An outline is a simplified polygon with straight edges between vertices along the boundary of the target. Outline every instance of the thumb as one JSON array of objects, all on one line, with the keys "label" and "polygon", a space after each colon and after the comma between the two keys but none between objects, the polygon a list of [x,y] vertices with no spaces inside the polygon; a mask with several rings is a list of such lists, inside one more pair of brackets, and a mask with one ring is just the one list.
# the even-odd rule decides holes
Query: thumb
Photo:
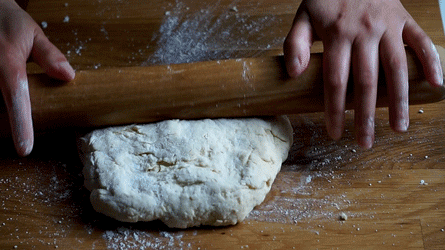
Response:
[{"label": "thumb", "polygon": [[70,81],[74,79],[75,73],[73,69],[69,63],[66,58],[58,48],[50,42],[41,29],[37,29],[34,39],[34,44],[31,53],[33,60],[45,70],[46,74],[51,77],[59,79],[65,81]]},{"label": "thumb", "polygon": [[305,71],[308,66],[310,59],[310,49],[312,45],[313,41],[314,32],[310,21],[308,13],[304,10],[304,6],[300,6],[295,17],[292,27],[286,38],[283,46],[285,63],[288,74],[292,77],[296,77]]}]

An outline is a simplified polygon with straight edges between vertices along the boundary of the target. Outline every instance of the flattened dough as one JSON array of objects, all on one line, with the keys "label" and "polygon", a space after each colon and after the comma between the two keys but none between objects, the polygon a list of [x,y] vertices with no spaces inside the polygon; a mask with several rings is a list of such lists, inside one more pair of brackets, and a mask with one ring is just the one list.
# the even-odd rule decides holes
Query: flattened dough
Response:
[{"label": "flattened dough", "polygon": [[292,128],[288,119],[283,116],[268,120],[258,119],[212,119],[194,121],[172,120],[151,124],[114,127],[94,131],[81,139],[81,156],[84,166],[85,185],[91,192],[90,200],[95,210],[120,221],[129,222],[161,220],[169,227],[184,228],[205,225],[219,226],[236,224],[244,219],[254,207],[263,201],[281,167],[282,162],[286,159],[292,142]]}]

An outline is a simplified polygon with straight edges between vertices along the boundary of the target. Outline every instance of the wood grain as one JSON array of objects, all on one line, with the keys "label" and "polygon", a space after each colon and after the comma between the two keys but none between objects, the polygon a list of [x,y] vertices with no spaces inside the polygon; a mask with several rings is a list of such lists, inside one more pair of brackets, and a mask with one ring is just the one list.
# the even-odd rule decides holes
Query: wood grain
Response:
[{"label": "wood grain", "polygon": [[[77,156],[76,137],[85,131],[74,129],[57,130],[37,137],[35,149],[28,158],[20,158],[16,156],[10,139],[0,139],[1,144],[7,146],[0,154],[0,194],[2,198],[0,218],[0,249],[74,249],[199,249],[370,249],[444,249],[445,241],[445,166],[445,101],[432,104],[414,105],[410,107],[410,127],[407,133],[395,133],[390,130],[387,109],[379,108],[376,114],[376,143],[372,150],[361,150],[354,142],[353,111],[348,111],[344,136],[337,142],[330,140],[325,131],[323,113],[291,115],[295,142],[289,156],[264,203],[256,208],[246,221],[234,227],[169,230],[157,222],[130,224],[116,222],[94,212],[88,202],[88,193],[83,186],[82,166]],[[266,17],[273,25],[247,35],[247,44],[230,46],[231,39],[218,41],[213,48],[224,50],[231,58],[279,55],[281,46],[270,41],[285,35],[300,1],[222,1],[217,3],[189,1],[128,1],[30,0],[27,9],[38,22],[48,21],[48,27],[45,31],[53,42],[65,53],[72,51],[68,57],[78,70],[108,69],[116,67],[138,67],[163,48],[158,37],[153,40],[153,33],[159,34],[159,27],[168,28],[163,21],[181,14],[181,22],[193,20],[202,25],[205,21],[196,19],[192,12],[207,8],[209,15],[221,17],[220,13],[239,14],[249,25]],[[437,45],[445,45],[437,4],[434,0],[404,0],[403,4]],[[191,8],[184,14],[172,12],[170,18],[166,18],[165,11],[174,9],[177,2]],[[220,17],[220,30],[236,20],[229,17],[227,23]],[[340,221],[338,216],[343,212],[349,217],[346,221]],[[35,65],[30,65],[29,73],[40,71]],[[70,16],[70,23],[61,22],[66,14]],[[230,12],[231,5],[238,6],[238,12]],[[109,40],[101,30],[102,24],[108,33]],[[80,54],[75,52],[81,44]],[[314,50],[321,49],[319,43]]]},{"label": "wood grain", "polygon": [[[322,53],[313,53],[308,68],[299,78],[291,78],[286,74],[283,56],[221,60],[170,65],[139,67],[125,67],[78,71],[75,79],[68,83],[57,82],[44,74],[33,74],[28,76],[30,87],[32,110],[35,129],[40,131],[68,127],[94,127],[153,122],[168,119],[188,119],[234,117],[269,116],[324,111],[322,68]],[[409,73],[409,96],[410,104],[432,103],[445,99],[445,87],[433,88],[425,79],[421,64],[412,50],[406,49]],[[389,101],[387,88],[383,70],[380,71],[379,88],[377,99],[377,107],[387,107]],[[346,100],[346,109],[354,108],[354,94],[351,81]],[[8,131],[6,107],[3,107],[3,114],[0,109],[0,120],[4,122],[2,131]],[[445,49],[439,47],[440,51],[445,62]]]}]

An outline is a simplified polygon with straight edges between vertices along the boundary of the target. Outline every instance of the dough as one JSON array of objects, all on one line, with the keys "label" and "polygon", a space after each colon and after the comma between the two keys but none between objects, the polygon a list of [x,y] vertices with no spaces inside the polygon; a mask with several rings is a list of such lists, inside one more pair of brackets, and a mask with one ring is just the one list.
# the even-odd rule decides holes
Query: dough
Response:
[{"label": "dough", "polygon": [[222,226],[235,224],[246,217],[254,207],[263,201],[281,167],[282,162],[286,159],[292,142],[292,130],[289,120],[284,116],[268,120],[256,119],[211,119],[191,121],[172,120],[151,124],[114,127],[94,131],[81,139],[81,156],[84,166],[85,185],[91,192],[90,200],[95,210],[120,221],[129,222],[161,220],[169,227],[182,228],[204,225]]}]

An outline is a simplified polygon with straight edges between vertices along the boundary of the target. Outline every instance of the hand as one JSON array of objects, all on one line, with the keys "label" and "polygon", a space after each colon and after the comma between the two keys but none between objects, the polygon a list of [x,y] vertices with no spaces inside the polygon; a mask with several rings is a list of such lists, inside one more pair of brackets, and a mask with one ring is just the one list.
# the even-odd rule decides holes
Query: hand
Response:
[{"label": "hand", "polygon": [[0,88],[7,108],[15,147],[19,155],[24,156],[28,155],[32,151],[34,140],[30,100],[28,88],[28,83],[26,71],[26,62],[30,58],[42,67],[49,76],[65,81],[69,81],[73,79],[76,74],[63,54],[50,42],[36,22],[22,9],[12,0],[0,0]]},{"label": "hand", "polygon": [[390,124],[393,130],[401,132],[406,131],[409,125],[408,100],[408,80],[407,65],[404,42],[413,49],[422,63],[426,79],[434,86],[439,86],[443,84],[443,77],[438,54],[431,40],[413,19],[398,0],[335,0],[331,1],[319,0],[303,0],[298,10],[292,27],[284,43],[284,49],[286,65],[289,75],[295,77],[299,75],[307,68],[310,58],[310,48],[313,42],[318,39],[322,40],[324,49],[323,58],[323,75],[324,83],[326,124],[328,133],[333,139],[340,139],[344,128],[346,90],[350,69],[352,70],[354,83],[355,126],[356,136],[359,145],[365,148],[371,148],[374,142],[374,122],[379,64],[381,62],[384,69],[388,87]]}]

